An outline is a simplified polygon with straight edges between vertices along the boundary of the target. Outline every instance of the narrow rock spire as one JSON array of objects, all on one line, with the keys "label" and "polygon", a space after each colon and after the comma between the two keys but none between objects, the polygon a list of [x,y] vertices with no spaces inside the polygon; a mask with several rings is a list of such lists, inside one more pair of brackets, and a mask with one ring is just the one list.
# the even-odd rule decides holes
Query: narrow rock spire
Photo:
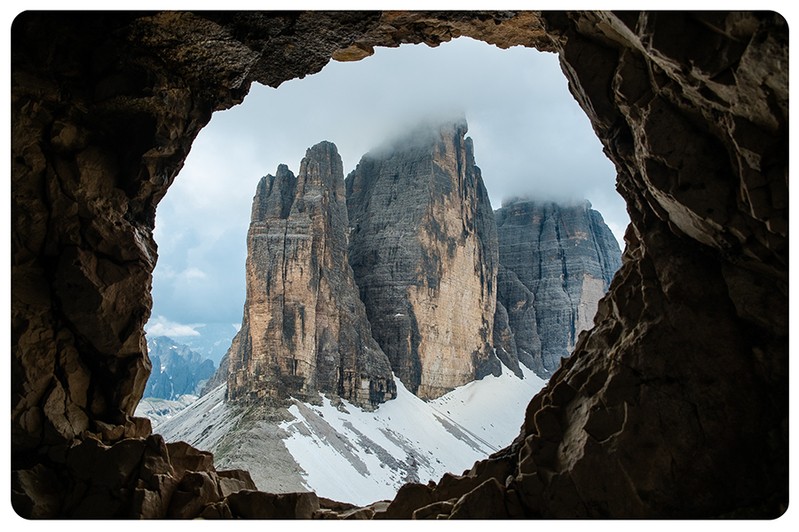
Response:
[{"label": "narrow rock spire", "polygon": [[373,338],[347,256],[347,215],[341,159],[334,144],[322,142],[308,149],[296,177],[285,165],[280,165],[275,175],[261,178],[253,201],[252,218],[247,240],[246,284],[247,292],[241,329],[227,354],[228,399],[235,400],[285,399],[292,397],[315,401],[317,392],[336,394],[361,406],[370,407],[392,398],[396,392],[388,360]]}]

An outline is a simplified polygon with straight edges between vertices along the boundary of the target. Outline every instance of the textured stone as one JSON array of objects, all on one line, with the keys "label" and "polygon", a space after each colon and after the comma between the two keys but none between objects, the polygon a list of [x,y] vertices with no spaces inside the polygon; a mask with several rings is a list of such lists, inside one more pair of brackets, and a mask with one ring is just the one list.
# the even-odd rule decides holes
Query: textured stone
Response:
[{"label": "textured stone", "polygon": [[217,480],[219,484],[222,495],[226,497],[241,490],[255,490],[256,487],[249,473],[246,471],[235,469],[237,470],[223,470],[217,472]]},{"label": "textured stone", "polygon": [[[541,344],[536,317],[536,304],[534,295],[519,279],[517,275],[500,263],[497,278],[497,305],[500,324],[504,323],[505,316],[501,315],[501,309],[505,309],[507,323],[507,327],[512,335],[512,343],[510,347],[503,348],[503,342],[510,341],[500,338],[498,343],[495,335],[495,347],[502,348],[510,354],[515,346],[517,360],[538,374],[547,374],[540,362]],[[500,326],[500,333],[507,337],[508,333]]]},{"label": "textured stone", "polygon": [[33,468],[14,471],[11,478],[11,505],[17,513],[32,519],[50,518],[60,515],[60,508],[62,496],[61,487],[54,472],[40,464],[36,464]]},{"label": "textured stone", "polygon": [[413,512],[412,519],[422,520],[423,519],[437,519],[449,516],[451,513],[455,503],[451,501],[440,501],[421,507]]},{"label": "textured stone", "polygon": [[414,511],[437,501],[432,494],[432,490],[430,486],[414,483],[409,483],[404,485],[398,490],[397,494],[386,509],[374,517],[384,519],[410,519]]},{"label": "textured stone", "polygon": [[335,60],[344,61],[359,60],[374,53],[374,47],[396,47],[409,42],[422,43],[432,46],[463,36],[480,39],[503,48],[518,45],[533,47],[543,51],[554,51],[550,40],[544,31],[537,13],[529,11],[501,11],[466,12],[450,11],[445,13],[432,11],[421,12],[401,11],[387,11],[380,13],[378,22],[371,30],[366,32],[350,45],[334,52],[332,56]]},{"label": "textured stone", "polygon": [[255,486],[247,473],[238,471],[214,471],[212,455],[191,448],[186,443],[166,444],[161,436],[155,435],[145,438],[128,438],[108,445],[90,436],[68,449],[61,456],[51,453],[51,458],[57,467],[40,464],[30,469],[16,471],[12,477],[12,503],[19,514],[40,518],[69,517],[139,518],[196,517],[204,505],[219,502],[224,496],[246,489],[253,490]]},{"label": "textured stone", "polygon": [[504,519],[509,516],[505,507],[505,489],[495,478],[490,478],[484,482],[461,498],[454,506],[448,518],[453,519]]},{"label": "textured stone", "polygon": [[167,518],[190,518],[199,514],[206,505],[218,502],[222,495],[218,484],[210,474],[204,471],[192,471],[184,474],[171,498]]},{"label": "textured stone", "polygon": [[186,471],[198,471],[213,470],[213,455],[209,452],[196,449],[186,443],[187,442],[177,441],[166,444],[170,459],[172,465],[178,478],[182,477]]},{"label": "textured stone", "polygon": [[375,511],[370,508],[366,507],[364,508],[357,508],[353,509],[343,512],[340,516],[341,519],[366,520],[374,518]]},{"label": "textured stone", "polygon": [[621,262],[621,253],[617,242],[597,211],[593,210],[588,202],[573,206],[514,199],[495,212],[499,245],[499,259],[504,269],[499,280],[498,299],[508,311],[508,323],[517,338],[516,345],[524,361],[533,360],[529,367],[542,377],[547,378],[560,366],[560,361],[571,353],[580,333],[591,328],[598,301],[604,296]]},{"label": "textured stone", "polygon": [[394,141],[365,155],[346,180],[350,226],[350,260],[375,338],[391,362],[393,371],[408,389],[422,398],[435,398],[459,386],[490,373],[499,374],[500,365],[492,350],[497,260],[496,233],[493,216],[479,169],[475,166],[471,139],[466,138],[467,124],[462,120],[441,124],[426,124]]},{"label": "textured stone", "polygon": [[[500,287],[500,275],[498,272],[497,281],[497,298],[494,320],[493,345],[497,356],[503,364],[521,378],[523,377],[519,363],[517,346],[514,333],[510,326],[508,312],[502,303],[499,299]],[[532,368],[532,360],[527,364]]]},{"label": "textured stone", "polygon": [[266,518],[283,519],[310,519],[315,511],[319,510],[319,501],[316,494],[310,492],[275,494],[270,494],[249,490],[243,490],[227,497],[226,501],[234,517],[262,519]]},{"label": "textured stone", "polygon": [[285,400],[291,397],[315,400],[318,392],[332,393],[361,406],[370,407],[392,398],[396,393],[388,359],[374,341],[348,260],[347,241],[348,222],[341,159],[333,143],[323,142],[307,150],[297,177],[283,164],[274,176],[266,176],[259,183],[253,202],[251,223],[247,239],[246,287],[247,291],[242,326],[226,356],[228,398],[235,401],[269,398]]},{"label": "textured stone", "polygon": [[[631,220],[623,263],[598,311],[593,330],[579,337],[573,354],[528,407],[523,433],[503,454],[518,457],[525,449],[524,471],[504,493],[533,517],[777,517],[786,510],[788,498],[788,31],[786,21],[776,12],[439,12],[402,12],[52,13],[28,11],[18,15],[11,28],[11,442],[12,504],[22,516],[136,517],[137,474],[122,491],[92,491],[92,475],[105,476],[89,459],[74,472],[65,467],[68,446],[85,444],[93,436],[81,432],[75,408],[86,413],[92,432],[96,422],[136,429],[131,417],[150,373],[142,332],[151,307],[149,291],[156,253],[152,234],[155,208],[179,170],[195,136],[215,111],[239,103],[253,80],[273,85],[318,71],[338,51],[414,42],[435,45],[460,34],[490,40],[503,47],[519,44],[557,51],[572,94],[586,113],[618,175],[617,188],[626,201]],[[553,433],[536,433],[536,411],[556,405]],[[405,498],[404,517],[434,502],[430,486],[415,503]],[[593,421],[592,411],[625,412],[619,432],[611,421]],[[55,477],[61,483],[56,491],[37,488]],[[65,401],[56,396],[43,411],[52,391],[60,386]]]}]

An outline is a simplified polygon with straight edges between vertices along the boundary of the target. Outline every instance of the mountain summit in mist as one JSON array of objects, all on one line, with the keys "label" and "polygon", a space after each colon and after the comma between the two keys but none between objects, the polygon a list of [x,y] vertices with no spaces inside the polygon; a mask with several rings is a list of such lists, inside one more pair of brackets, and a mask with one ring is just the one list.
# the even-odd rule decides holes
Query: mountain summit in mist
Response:
[{"label": "mountain summit in mist", "polygon": [[547,378],[573,346],[580,331],[590,326],[594,311],[620,261],[619,248],[600,215],[587,204],[568,206],[517,199],[493,212],[463,117],[442,123],[423,125],[367,154],[344,181],[340,157],[334,144],[325,141],[309,149],[296,176],[284,165],[258,183],[248,236],[247,293],[241,328],[212,383],[227,382],[227,399],[241,402],[295,398],[314,401],[319,392],[335,395],[369,409],[396,396],[393,373],[409,391],[424,399],[433,399],[469,382],[509,370],[521,377],[520,363]]},{"label": "mountain summit in mist", "polygon": [[563,205],[526,199],[505,202],[495,213],[499,245],[498,312],[506,316],[511,335],[510,350],[515,347],[518,359],[542,378],[548,378],[560,365],[561,360],[570,354],[581,332],[591,328],[598,303],[607,291],[614,275],[621,265],[621,254],[617,241],[599,213],[592,209],[590,202]]},{"label": "mountain summit in mist", "polygon": [[213,452],[219,465],[248,469],[259,488],[277,492],[309,489],[328,497],[360,503],[391,497],[403,482],[428,482],[508,445],[518,433],[524,407],[572,348],[581,329],[589,327],[598,303],[621,259],[617,243],[599,215],[587,203],[569,206],[519,199],[493,212],[463,119],[420,128],[364,156],[345,181],[336,147],[325,141],[308,149],[296,177],[285,164],[259,182],[253,201],[246,272],[247,296],[240,330],[201,399],[158,427],[167,438],[184,440]]},{"label": "mountain summit in mist", "polygon": [[466,137],[467,123],[462,119],[455,122],[415,129],[406,141],[365,155],[346,181],[347,199],[350,227],[349,258],[375,338],[390,360],[393,371],[409,390],[424,399],[434,399],[457,387],[489,374],[499,375],[501,368],[492,346],[498,255],[494,217],[479,168],[475,165],[472,141]]}]

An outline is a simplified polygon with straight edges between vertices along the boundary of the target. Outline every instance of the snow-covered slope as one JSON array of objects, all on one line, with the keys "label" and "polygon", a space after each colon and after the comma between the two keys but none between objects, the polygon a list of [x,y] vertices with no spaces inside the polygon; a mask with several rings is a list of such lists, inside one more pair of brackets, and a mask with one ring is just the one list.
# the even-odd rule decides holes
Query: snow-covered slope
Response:
[{"label": "snow-covered slope", "polygon": [[203,450],[214,450],[225,436],[233,433],[241,416],[241,412],[235,412],[231,405],[225,402],[225,389],[224,384],[202,397],[187,407],[175,413],[169,418],[162,421],[158,426],[156,431],[168,441],[185,441]]},{"label": "snow-covered slope", "polygon": [[320,496],[361,504],[394,497],[399,486],[410,481],[425,483],[430,480],[437,480],[446,472],[460,474],[479,460],[509,444],[518,435],[523,419],[525,405],[545,383],[529,371],[524,380],[516,377],[508,370],[499,377],[488,377],[468,384],[434,401],[426,402],[413,395],[396,379],[398,396],[372,412],[365,412],[346,402],[336,409],[326,398],[321,406],[297,403],[288,410],[296,418],[280,425],[290,435],[285,441],[286,447],[305,472],[304,481]]},{"label": "snow-covered slope", "polygon": [[498,377],[489,376],[479,381],[473,381],[429,403],[439,413],[491,444],[498,450],[508,445],[519,433],[524,417],[526,407],[534,395],[547,383],[523,365],[519,365],[525,378],[519,379],[503,365],[503,373]]},{"label": "snow-covered slope", "polygon": [[446,472],[460,474],[479,460],[509,444],[519,433],[526,404],[546,383],[525,368],[525,379],[520,379],[506,369],[500,377],[489,376],[461,387],[434,401],[426,402],[413,395],[396,379],[398,397],[373,411],[364,411],[345,401],[332,401],[323,395],[319,406],[297,401],[286,410],[244,410],[225,403],[223,385],[159,426],[158,430],[168,441],[183,440],[214,453],[217,467],[235,467],[247,469],[260,489],[267,491],[314,490],[319,496],[364,505],[378,500],[393,498],[401,484],[411,481],[424,483],[439,479]]}]

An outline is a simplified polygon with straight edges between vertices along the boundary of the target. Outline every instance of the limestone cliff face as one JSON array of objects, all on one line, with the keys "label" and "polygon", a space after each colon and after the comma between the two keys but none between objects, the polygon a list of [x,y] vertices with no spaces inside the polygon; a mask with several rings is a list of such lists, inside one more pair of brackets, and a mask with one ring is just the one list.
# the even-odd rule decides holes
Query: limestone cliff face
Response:
[{"label": "limestone cliff face", "polygon": [[[502,322],[501,312],[504,308],[507,315],[508,330],[512,333],[513,345],[516,349],[516,357],[517,361],[534,370],[537,366],[536,359],[541,351],[541,341],[536,320],[535,298],[532,292],[522,283],[514,272],[500,264],[498,272],[497,285],[497,302],[499,322]],[[508,340],[495,339],[495,346],[498,353],[505,351],[512,353],[512,348],[506,347]]]},{"label": "limestone cliff face", "polygon": [[261,178],[253,202],[246,267],[247,291],[242,326],[228,353],[228,397],[233,400],[269,397],[283,399],[289,396],[311,398],[319,391],[333,393],[362,406],[373,405],[393,397],[395,390],[388,360],[373,339],[347,259],[347,220],[341,159],[333,143],[323,142],[307,150],[297,177],[283,164],[275,174]]},{"label": "limestone cliff face", "polygon": [[500,261],[503,267],[500,273],[498,299],[508,312],[508,323],[515,336],[518,356],[540,376],[548,377],[559,367],[561,359],[570,355],[580,332],[591,328],[599,300],[605,295],[613,276],[622,263],[618,243],[598,212],[592,209],[588,202],[573,207],[515,199],[496,211]]},{"label": "limestone cliff face", "polygon": [[507,310],[501,302],[497,299],[494,321],[493,346],[496,354],[500,361],[518,376],[523,379],[523,374],[519,365],[518,351],[514,333],[509,324],[509,316]]},{"label": "limestone cliff face", "polygon": [[479,170],[475,165],[471,140],[465,137],[467,126],[463,120],[437,127],[422,127],[393,145],[366,154],[346,181],[350,227],[350,260],[375,338],[391,362],[394,372],[408,388],[422,398],[435,398],[458,386],[501,369],[492,349],[496,291],[497,251],[494,218]]}]

